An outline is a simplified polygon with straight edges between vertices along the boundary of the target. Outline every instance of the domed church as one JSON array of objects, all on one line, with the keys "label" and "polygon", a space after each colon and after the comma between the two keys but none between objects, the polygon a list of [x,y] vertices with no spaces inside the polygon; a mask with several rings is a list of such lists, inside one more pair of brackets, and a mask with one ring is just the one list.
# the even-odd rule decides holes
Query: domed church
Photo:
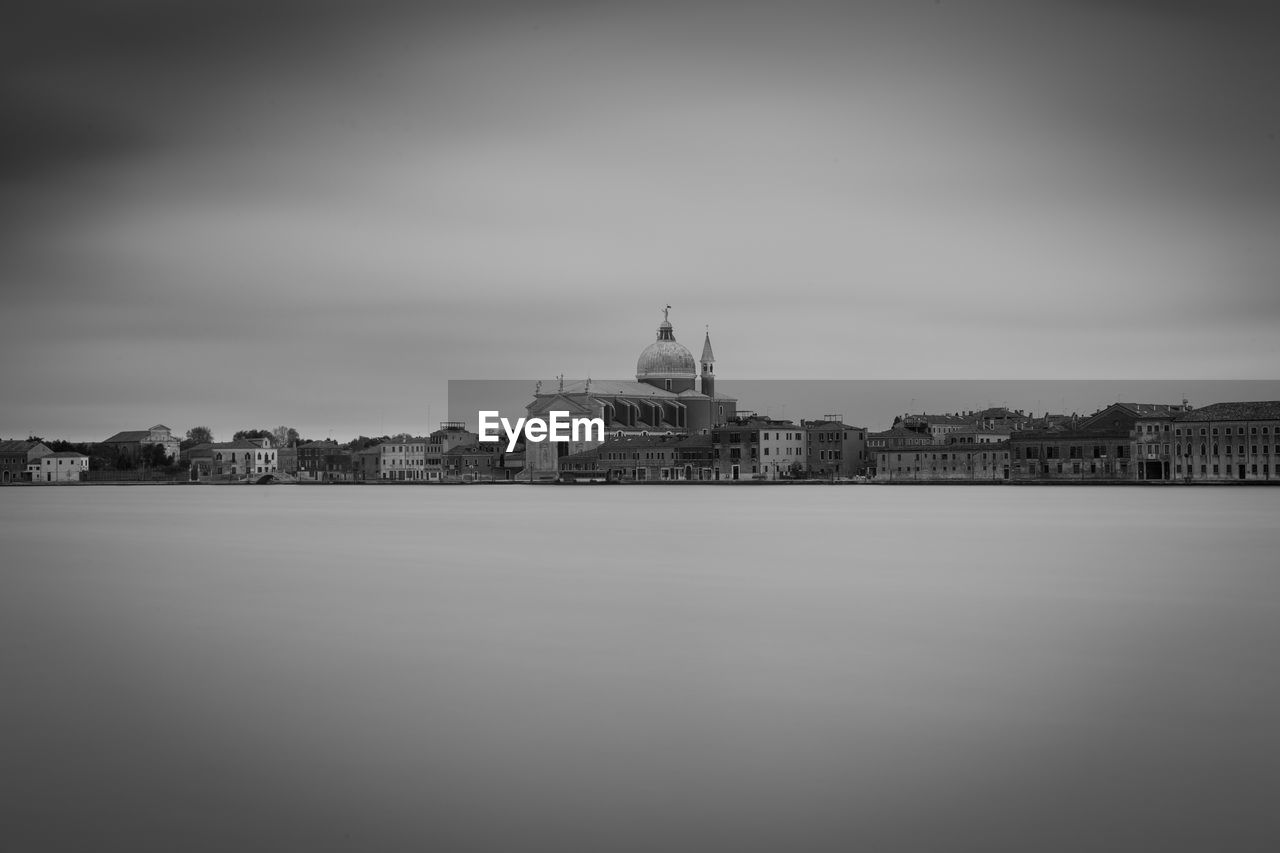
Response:
[{"label": "domed church", "polygon": [[[527,417],[547,418],[550,411],[568,411],[570,417],[602,418],[606,426],[606,439],[629,435],[676,436],[703,433],[737,416],[737,399],[715,394],[714,358],[708,330],[699,360],[675,337],[668,304],[663,310],[663,320],[657,328],[656,339],[643,349],[636,363],[635,380],[556,380],[554,389],[538,386],[533,401],[526,406]],[[528,444],[526,461],[538,475],[557,473],[557,458],[593,448],[600,442],[543,442]]]},{"label": "domed church", "polygon": [[[697,368],[692,353],[675,339],[672,325],[669,320],[670,305],[664,311],[664,319],[658,328],[657,339],[643,350],[637,362],[636,380],[665,390],[678,392],[694,389],[697,376]],[[707,355],[711,352],[708,330],[704,350]]]}]

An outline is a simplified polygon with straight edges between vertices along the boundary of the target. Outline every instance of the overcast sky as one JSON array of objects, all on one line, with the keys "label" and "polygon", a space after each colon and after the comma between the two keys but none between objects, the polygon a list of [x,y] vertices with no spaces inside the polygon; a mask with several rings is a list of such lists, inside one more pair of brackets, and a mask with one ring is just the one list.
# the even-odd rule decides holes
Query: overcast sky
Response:
[{"label": "overcast sky", "polygon": [[558,375],[628,378],[669,302],[677,336],[696,353],[710,324],[721,378],[1278,378],[1280,369],[1280,55],[1275,4],[1162,0],[616,3],[134,0],[130,2],[46,2],[7,12],[0,43],[0,282],[3,286],[0,436],[99,440],[120,429],[207,424],[223,439],[236,429],[291,424],[310,437],[426,431],[446,415],[446,380]]}]

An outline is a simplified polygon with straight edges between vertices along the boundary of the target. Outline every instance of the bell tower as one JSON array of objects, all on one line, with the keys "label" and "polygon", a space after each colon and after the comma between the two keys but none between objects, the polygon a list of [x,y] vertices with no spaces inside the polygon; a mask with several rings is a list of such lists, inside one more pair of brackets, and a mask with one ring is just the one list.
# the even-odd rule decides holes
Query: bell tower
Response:
[{"label": "bell tower", "polygon": [[709,326],[707,329],[700,361],[701,365],[701,393],[709,397],[714,397],[714,356],[709,336]]}]

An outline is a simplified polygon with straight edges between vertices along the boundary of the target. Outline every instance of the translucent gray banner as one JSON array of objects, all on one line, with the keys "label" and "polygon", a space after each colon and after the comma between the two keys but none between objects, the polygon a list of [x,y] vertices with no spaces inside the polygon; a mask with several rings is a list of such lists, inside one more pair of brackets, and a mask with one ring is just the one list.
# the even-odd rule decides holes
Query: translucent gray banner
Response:
[{"label": "translucent gray banner", "polygon": [[[998,406],[1040,417],[1047,413],[1088,415],[1115,402],[1150,404],[1181,404],[1184,400],[1198,408],[1215,403],[1280,399],[1280,380],[1159,380],[1135,379],[1113,380],[925,380],[735,379],[716,381],[714,394],[736,399],[736,411],[795,421],[837,418],[850,425],[875,430],[888,428],[896,417],[908,414],[964,413]],[[450,380],[448,384],[448,419],[477,429],[479,411],[495,411],[512,420],[523,416],[538,387],[544,395],[562,388],[581,391],[585,379],[525,378]]]}]

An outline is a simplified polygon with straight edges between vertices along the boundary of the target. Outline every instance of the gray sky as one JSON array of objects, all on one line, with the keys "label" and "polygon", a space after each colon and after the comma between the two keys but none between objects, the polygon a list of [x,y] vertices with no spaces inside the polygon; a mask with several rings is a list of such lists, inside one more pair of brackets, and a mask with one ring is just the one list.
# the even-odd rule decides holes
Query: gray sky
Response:
[{"label": "gray sky", "polygon": [[425,431],[446,416],[446,380],[541,375],[627,378],[669,302],[677,336],[696,352],[710,323],[722,378],[1028,378],[1273,379],[1280,375],[1280,56],[1274,3],[1077,0],[1070,2],[593,3],[133,2],[47,2],[9,13],[0,40],[0,284],[4,285],[0,435],[98,440],[119,429],[207,424],[222,438],[239,428],[291,424],[310,437]]}]

